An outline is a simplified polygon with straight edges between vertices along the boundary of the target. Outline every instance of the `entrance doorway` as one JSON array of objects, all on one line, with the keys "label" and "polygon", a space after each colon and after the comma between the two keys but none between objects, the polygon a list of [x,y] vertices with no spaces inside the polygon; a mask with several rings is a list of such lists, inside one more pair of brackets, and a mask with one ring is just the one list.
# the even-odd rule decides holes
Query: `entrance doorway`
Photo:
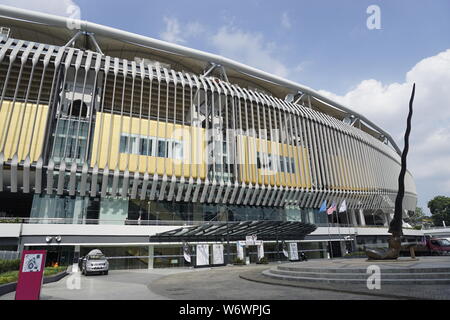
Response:
[{"label": "entrance doorway", "polygon": [[329,244],[330,244],[329,246],[330,256],[331,258],[335,258],[342,257],[342,255],[341,246],[339,241],[330,241]]}]

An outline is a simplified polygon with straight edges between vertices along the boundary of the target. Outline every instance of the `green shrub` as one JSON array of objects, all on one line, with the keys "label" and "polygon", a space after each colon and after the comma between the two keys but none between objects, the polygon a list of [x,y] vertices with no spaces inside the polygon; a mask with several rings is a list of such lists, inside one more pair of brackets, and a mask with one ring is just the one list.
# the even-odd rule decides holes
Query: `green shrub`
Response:
[{"label": "green shrub", "polygon": [[0,260],[0,274],[3,273],[11,271],[18,271],[20,266],[20,259],[15,259],[17,260]]},{"label": "green shrub", "polygon": [[245,265],[245,261],[239,258],[237,258],[234,260],[234,264],[237,265]]},{"label": "green shrub", "polygon": [[0,276],[0,285],[9,283],[14,282],[16,282],[18,279],[18,271],[9,271],[11,272],[1,273]]},{"label": "green shrub", "polygon": [[[10,271],[8,272],[0,273],[0,285],[9,283],[16,282],[18,281],[18,277],[19,271]],[[45,268],[44,272],[44,276],[49,276],[57,274],[62,272],[66,270],[68,268],[64,266],[62,267],[55,267],[57,268],[49,267]]]},{"label": "green shrub", "polygon": [[22,220],[19,218],[2,218],[1,220],[0,218],[0,223],[7,224],[15,224],[22,223]]}]

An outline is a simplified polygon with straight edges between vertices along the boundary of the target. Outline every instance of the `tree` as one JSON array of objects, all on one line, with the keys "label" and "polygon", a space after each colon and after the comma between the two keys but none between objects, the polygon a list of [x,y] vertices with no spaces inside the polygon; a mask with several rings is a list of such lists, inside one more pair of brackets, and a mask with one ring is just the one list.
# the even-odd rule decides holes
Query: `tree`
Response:
[{"label": "tree", "polygon": [[444,221],[447,226],[450,226],[450,197],[440,196],[436,196],[436,197],[429,201],[428,203],[428,207],[430,210],[432,214],[432,218],[435,225],[436,226],[442,226]]}]

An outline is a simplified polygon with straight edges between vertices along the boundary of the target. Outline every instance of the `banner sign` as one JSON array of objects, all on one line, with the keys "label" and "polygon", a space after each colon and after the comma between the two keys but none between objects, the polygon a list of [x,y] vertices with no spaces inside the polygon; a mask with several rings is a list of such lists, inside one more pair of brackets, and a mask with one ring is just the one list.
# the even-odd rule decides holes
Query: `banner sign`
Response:
[{"label": "banner sign", "polygon": [[241,259],[242,261],[244,258],[244,248],[246,244],[246,242],[242,241],[238,241],[237,244],[237,248],[236,246],[237,252],[237,258]]},{"label": "banner sign", "polygon": [[260,259],[264,257],[264,246],[262,240],[261,242],[257,244],[257,251],[258,259]]},{"label": "banner sign", "polygon": [[196,265],[198,266],[202,266],[209,265],[209,245],[197,245],[196,248]]},{"label": "banner sign", "polygon": [[214,244],[213,247],[213,264],[216,265],[220,265],[224,264],[224,246],[221,244]]},{"label": "banner sign", "polygon": [[184,244],[183,248],[183,252],[184,258],[186,262],[191,263],[191,255],[190,248],[188,244]]},{"label": "banner sign", "polygon": [[246,236],[246,244],[247,246],[256,245],[257,237],[256,235],[252,235],[250,236]]},{"label": "banner sign", "polygon": [[288,258],[292,261],[296,261],[299,260],[298,252],[298,248],[297,243],[289,243],[289,254],[290,258]]},{"label": "banner sign", "polygon": [[287,258],[289,258],[288,246],[286,242],[284,240],[282,243],[282,247],[283,255]]},{"label": "banner sign", "polygon": [[43,275],[45,267],[46,254],[46,250],[24,250],[22,255],[17,286],[16,291],[15,300],[40,300],[40,293],[43,281]]}]

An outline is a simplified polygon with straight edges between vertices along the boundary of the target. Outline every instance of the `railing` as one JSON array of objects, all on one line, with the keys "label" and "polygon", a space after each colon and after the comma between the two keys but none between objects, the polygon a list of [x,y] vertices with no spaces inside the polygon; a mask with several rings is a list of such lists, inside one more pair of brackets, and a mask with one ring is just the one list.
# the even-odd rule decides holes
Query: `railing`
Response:
[{"label": "railing", "polygon": [[0,251],[0,260],[16,260],[20,258],[20,252],[16,251]]},{"label": "railing", "polygon": [[[10,223],[21,224],[69,224],[92,225],[119,225],[142,226],[171,226],[175,225],[184,226],[189,226],[198,225],[206,223],[205,221],[193,221],[171,220],[127,220],[129,219],[121,220],[88,219],[60,218],[0,218],[0,224],[2,223],[6,224]],[[218,222],[210,222],[213,223],[220,223]]]},{"label": "railing", "polygon": [[[116,225],[139,226],[195,226],[207,223],[218,224],[226,222],[227,221],[196,221],[174,220],[132,220],[128,219],[122,220],[95,219],[73,218],[32,218],[10,217],[0,217],[0,224],[65,224],[88,225]],[[378,225],[370,225],[362,226],[349,224],[325,223],[314,223],[317,227],[334,228],[386,228],[386,226]],[[235,222],[243,222],[244,220],[240,221],[232,221]]]}]

